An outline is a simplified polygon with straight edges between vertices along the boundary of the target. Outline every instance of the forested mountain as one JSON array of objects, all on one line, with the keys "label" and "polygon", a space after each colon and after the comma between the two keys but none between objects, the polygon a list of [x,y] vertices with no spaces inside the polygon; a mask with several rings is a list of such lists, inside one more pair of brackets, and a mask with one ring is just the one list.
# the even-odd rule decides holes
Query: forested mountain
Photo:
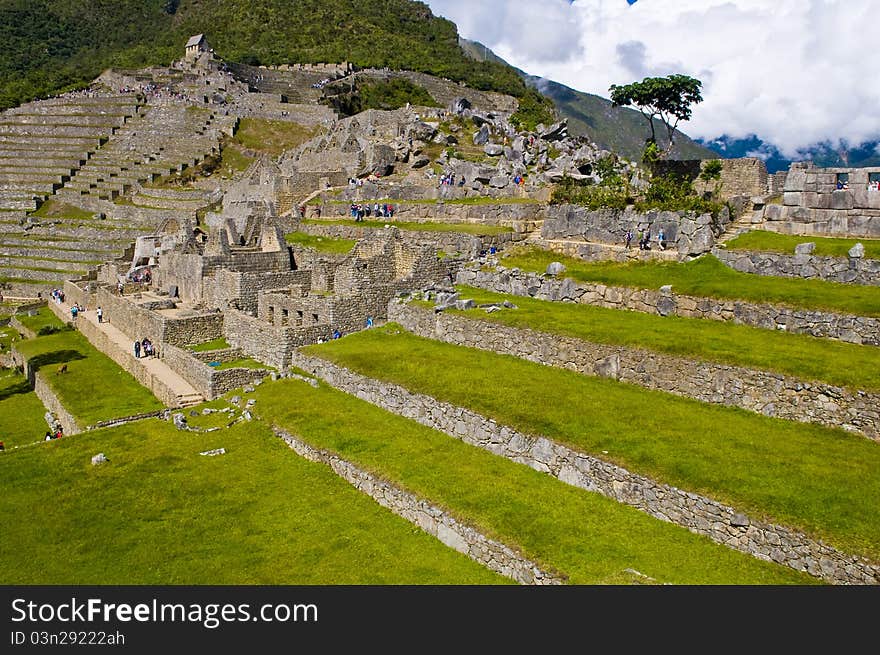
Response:
[{"label": "forested mountain", "polygon": [[205,33],[218,54],[226,60],[269,65],[292,62],[351,62],[359,66],[417,70],[466,83],[475,88],[500,91],[519,97],[526,93],[526,85],[513,69],[498,63],[476,61],[464,55],[454,23],[434,16],[425,4],[408,0],[0,0],[0,109],[89,81],[111,66],[128,68],[168,64],[182,54],[183,45],[190,34]]}]

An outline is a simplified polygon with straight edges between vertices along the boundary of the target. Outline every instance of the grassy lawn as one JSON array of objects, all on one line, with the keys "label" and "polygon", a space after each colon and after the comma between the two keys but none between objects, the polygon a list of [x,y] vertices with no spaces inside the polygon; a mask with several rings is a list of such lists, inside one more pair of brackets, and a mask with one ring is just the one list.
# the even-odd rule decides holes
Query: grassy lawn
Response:
[{"label": "grassy lawn", "polygon": [[254,159],[242,152],[242,150],[233,143],[227,143],[222,146],[220,164],[218,168],[220,172],[231,176],[233,173],[245,171],[253,163]]},{"label": "grassy lawn", "polygon": [[250,118],[242,118],[232,142],[249,149],[263,152],[276,157],[286,150],[294,148],[313,137],[317,133],[316,129],[307,127],[294,122],[286,121]]},{"label": "grassy lawn", "polygon": [[542,435],[664,482],[729,504],[753,516],[786,524],[822,538],[848,552],[860,553],[880,561],[880,444],[842,430],[769,418],[739,409],[708,404],[602,378],[596,378],[500,355],[419,338],[392,324],[303,349],[374,378],[389,381],[456,405],[466,407],[529,434]]},{"label": "grassy lawn", "polygon": [[16,318],[22,325],[36,333],[41,329],[48,327],[58,329],[64,328],[65,324],[59,320],[49,307],[45,306],[38,309],[36,314],[32,316],[25,313],[17,314]]},{"label": "grassy lawn", "polygon": [[301,232],[296,232],[285,235],[286,243],[312,249],[323,253],[343,255],[349,253],[356,244],[357,240],[339,238],[315,236]]},{"label": "grassy lawn", "polygon": [[207,351],[227,349],[231,347],[226,338],[221,336],[221,337],[190,347],[190,350],[197,352],[203,352]]},{"label": "grassy lawn", "polygon": [[449,309],[444,311],[485,321],[572,337],[596,343],[611,344],[650,350],[678,356],[788,374],[807,380],[816,380],[857,389],[880,391],[880,348],[770,330],[725,322],[671,316],[665,317],[636,312],[569,303],[561,303],[495,293],[461,285],[458,289],[462,298],[470,298],[479,304],[510,301],[517,305],[518,310],[504,310],[488,314],[480,308],[464,311]]},{"label": "grassy lawn", "polygon": [[[158,410],[164,406],[150,392],[107,356],[95,349],[79,331],[65,331],[21,342],[16,347],[37,369],[44,371],[46,381],[58,396],[66,408],[83,427],[105,420]],[[57,374],[58,366],[65,362],[68,368],[65,374]]]},{"label": "grassy lawn", "polygon": [[849,285],[824,281],[762,276],[734,271],[709,254],[688,263],[652,262],[626,264],[610,262],[589,263],[582,260],[539,249],[522,249],[504,254],[502,262],[504,266],[543,273],[550,262],[560,261],[568,268],[563,275],[579,281],[659,290],[662,285],[672,285],[674,292],[687,295],[742,300],[755,303],[770,303],[800,308],[876,317],[880,315],[880,288],[866,285]]},{"label": "grassy lawn", "polygon": [[880,259],[880,240],[839,238],[787,235],[761,230],[753,230],[742,234],[726,243],[727,250],[736,250],[765,251],[793,254],[796,246],[802,243],[814,243],[816,247],[813,254],[819,256],[847,257],[850,249],[857,243],[862,243],[865,248],[865,258]]},{"label": "grassy lawn", "polygon": [[464,521],[511,546],[518,546],[527,557],[568,576],[573,584],[618,583],[630,567],[661,582],[696,584],[805,583],[807,577],[734,551],[597,494],[586,492],[383,410],[322,384],[316,389],[301,381],[286,380],[259,386],[255,411],[317,447],[327,449],[445,508]]},{"label": "grassy lawn", "polygon": [[[5,584],[492,584],[506,582],[362,495],[323,466],[302,460],[261,425],[250,423],[211,433],[178,432],[169,422],[149,420],[63,439],[0,457],[0,510],[4,514],[0,559]],[[90,456],[103,451],[110,462],[94,468]],[[226,455],[205,458],[199,452],[224,447]]]},{"label": "grassy lawn", "polygon": [[376,221],[366,220],[359,222],[352,219],[341,219],[337,220],[323,219],[308,219],[303,221],[304,224],[319,225],[337,225],[368,228],[383,228],[387,225],[391,225],[402,230],[436,232],[450,232],[482,236],[489,236],[513,232],[511,227],[462,223],[442,223],[432,222],[428,223],[402,222],[392,220],[382,221]]},{"label": "grassy lawn", "polygon": [[0,327],[0,350],[4,351],[8,351],[12,343],[20,339],[18,331],[14,328],[7,326]]},{"label": "grassy lawn", "polygon": [[61,217],[73,220],[94,220],[95,213],[81,209],[81,208],[54,200],[48,200],[41,205],[37,210],[31,213],[32,216],[40,218],[50,218]]},{"label": "grassy lawn", "polygon": [[3,441],[7,449],[41,440],[48,427],[43,417],[46,411],[41,402],[31,388],[26,378],[12,369],[0,369],[0,441]]}]

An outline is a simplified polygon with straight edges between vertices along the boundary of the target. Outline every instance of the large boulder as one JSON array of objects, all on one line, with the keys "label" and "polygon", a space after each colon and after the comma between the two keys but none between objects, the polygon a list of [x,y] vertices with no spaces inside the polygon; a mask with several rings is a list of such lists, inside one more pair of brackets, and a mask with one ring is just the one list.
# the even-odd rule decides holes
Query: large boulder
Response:
[{"label": "large boulder", "polygon": [[849,258],[858,258],[856,259],[864,258],[865,254],[865,249],[862,243],[856,243],[848,252]]},{"label": "large boulder", "polygon": [[539,133],[539,136],[546,141],[562,141],[568,137],[567,125],[567,121],[565,119],[552,125]]},{"label": "large boulder", "polygon": [[364,151],[364,166],[359,172],[359,176],[373,174],[382,177],[389,175],[393,172],[396,159],[396,154],[393,148],[387,145],[381,144],[372,144]]},{"label": "large boulder", "polygon": [[491,143],[487,143],[483,149],[486,155],[493,156],[499,156],[505,151],[504,147],[498,144]]},{"label": "large boulder", "polygon": [[795,255],[810,255],[815,251],[816,244],[812,242],[797,244],[795,248]]},{"label": "large boulder", "polygon": [[490,131],[488,125],[484,123],[480,128],[473,136],[473,144],[480,146],[486,145],[489,141],[490,135]]}]

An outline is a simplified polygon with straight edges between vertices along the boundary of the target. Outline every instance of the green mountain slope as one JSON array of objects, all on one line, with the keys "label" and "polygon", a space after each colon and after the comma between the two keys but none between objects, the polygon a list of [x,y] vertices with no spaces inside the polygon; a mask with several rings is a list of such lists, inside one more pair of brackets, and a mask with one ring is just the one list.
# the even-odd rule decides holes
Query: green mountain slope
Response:
[{"label": "green mountain slope", "polygon": [[[611,101],[596,95],[577,91],[559,83],[526,74],[518,69],[514,69],[522,76],[526,83],[552,99],[561,115],[568,118],[570,133],[584,135],[601,146],[631,159],[638,159],[641,155],[649,130],[645,119],[638,111],[627,108],[613,107]],[[717,158],[718,154],[698,144],[678,130],[672,156],[678,159],[698,159]],[[462,39],[461,44],[466,53],[476,60],[509,65],[481,43]],[[657,124],[658,143],[665,146],[665,130],[658,119]]]},{"label": "green mountain slope", "polygon": [[479,62],[463,54],[454,23],[434,16],[425,4],[408,0],[0,0],[0,109],[90,81],[108,67],[141,67],[147,65],[166,65],[182,54],[184,42],[191,34],[204,33],[217,53],[226,60],[269,65],[293,62],[351,62],[359,66],[416,70],[467,83],[478,89],[499,91],[520,97],[527,87],[514,70],[499,63]]}]

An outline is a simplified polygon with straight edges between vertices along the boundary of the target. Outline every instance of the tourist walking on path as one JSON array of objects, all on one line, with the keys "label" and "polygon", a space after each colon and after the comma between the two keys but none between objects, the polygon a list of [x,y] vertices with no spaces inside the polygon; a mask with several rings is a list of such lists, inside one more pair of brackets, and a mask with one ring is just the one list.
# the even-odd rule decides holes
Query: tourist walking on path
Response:
[{"label": "tourist walking on path", "polygon": [[136,358],[140,358],[141,348],[141,344],[139,340],[135,340],[134,343],[134,353]]},{"label": "tourist walking on path", "polygon": [[102,309],[99,305],[96,310],[96,312],[98,323],[102,323],[103,321],[103,313]]}]

